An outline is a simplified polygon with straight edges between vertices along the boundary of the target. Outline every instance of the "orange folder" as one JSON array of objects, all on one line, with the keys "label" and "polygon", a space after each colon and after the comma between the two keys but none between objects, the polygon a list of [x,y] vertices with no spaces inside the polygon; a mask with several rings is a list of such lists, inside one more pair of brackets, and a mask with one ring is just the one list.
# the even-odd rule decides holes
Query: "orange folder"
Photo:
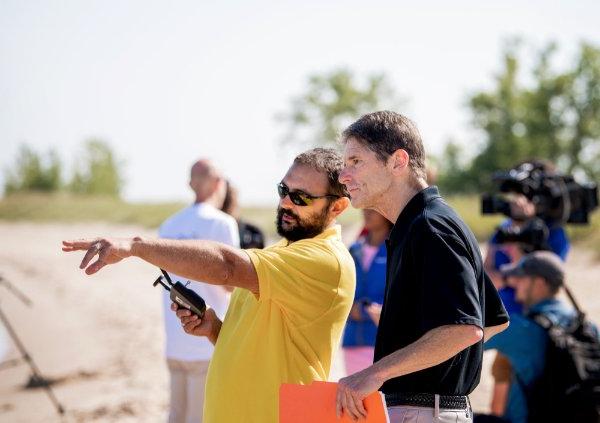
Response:
[{"label": "orange folder", "polygon": [[[337,383],[315,381],[309,385],[282,384],[279,393],[279,423],[286,423],[356,423],[345,413],[339,420],[336,415],[336,403]],[[367,418],[358,421],[365,423],[390,423],[384,398],[382,392],[374,392],[364,399],[364,404],[367,411]]]}]

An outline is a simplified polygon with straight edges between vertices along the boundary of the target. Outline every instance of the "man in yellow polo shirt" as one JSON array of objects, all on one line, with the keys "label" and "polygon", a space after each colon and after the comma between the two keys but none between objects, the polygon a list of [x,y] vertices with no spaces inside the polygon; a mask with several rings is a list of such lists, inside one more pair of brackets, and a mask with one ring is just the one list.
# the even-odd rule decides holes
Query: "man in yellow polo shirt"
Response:
[{"label": "man in yellow polo shirt", "polygon": [[[334,221],[349,205],[347,192],[337,179],[344,163],[334,150],[317,148],[299,155],[278,186],[280,201],[277,213],[277,231],[284,239],[277,244],[264,250],[240,250],[218,243],[205,241],[147,240],[138,237],[124,240],[99,238],[93,240],[65,241],[63,251],[88,250],[80,266],[89,274],[129,256],[137,256],[168,271],[193,280],[202,280],[212,284],[236,286],[227,314],[222,323],[209,308],[202,319],[186,310],[176,310],[188,334],[206,337],[216,345],[207,378],[204,423],[274,423],[278,421],[278,394],[281,383],[310,383],[315,380],[326,380],[352,303],[355,283],[354,262],[341,240],[340,228]],[[99,260],[89,264],[96,254]]]}]

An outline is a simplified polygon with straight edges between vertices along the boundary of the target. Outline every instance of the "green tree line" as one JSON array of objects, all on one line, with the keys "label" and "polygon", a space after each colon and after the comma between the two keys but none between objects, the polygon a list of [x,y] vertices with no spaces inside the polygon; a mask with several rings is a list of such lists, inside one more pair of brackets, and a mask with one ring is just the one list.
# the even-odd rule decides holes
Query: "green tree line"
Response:
[{"label": "green tree line", "polygon": [[65,191],[85,195],[101,195],[119,198],[123,188],[124,182],[122,171],[122,164],[106,142],[98,139],[90,139],[84,143],[83,149],[77,157],[71,173],[70,179],[66,180],[63,174],[64,166],[55,150],[50,150],[45,154],[37,152],[25,143],[21,145],[13,166],[5,171],[4,194],[9,195],[22,192],[50,192]]}]

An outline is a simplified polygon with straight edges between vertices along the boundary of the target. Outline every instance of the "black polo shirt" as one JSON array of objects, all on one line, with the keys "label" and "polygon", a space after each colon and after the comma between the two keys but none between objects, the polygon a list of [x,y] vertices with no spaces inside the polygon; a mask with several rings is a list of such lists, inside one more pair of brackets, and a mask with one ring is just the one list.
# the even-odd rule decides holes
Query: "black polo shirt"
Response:
[{"label": "black polo shirt", "polygon": [[[386,292],[378,330],[374,357],[376,361],[414,342],[432,329],[445,325],[465,324],[477,326],[481,328],[498,325],[508,321],[508,316],[494,287],[483,269],[483,263],[478,244],[472,232],[457,214],[440,196],[437,188],[433,186],[425,189],[414,196],[402,211],[391,232],[388,245]],[[468,395],[479,383],[482,361],[483,345],[483,340],[461,352],[450,360],[430,368],[386,381],[382,387],[383,393],[426,393],[446,395]]]}]

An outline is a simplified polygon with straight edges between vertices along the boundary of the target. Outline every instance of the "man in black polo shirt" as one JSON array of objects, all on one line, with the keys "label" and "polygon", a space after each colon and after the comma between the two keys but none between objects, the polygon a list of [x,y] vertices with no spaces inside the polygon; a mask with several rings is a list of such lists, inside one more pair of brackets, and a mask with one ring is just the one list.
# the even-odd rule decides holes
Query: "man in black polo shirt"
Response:
[{"label": "man in black polo shirt", "polygon": [[375,209],[394,224],[388,243],[387,278],[386,290],[376,342],[374,364],[369,368],[340,380],[337,397],[338,414],[344,412],[355,418],[367,415],[361,399],[381,388],[385,395],[391,422],[425,422],[432,421],[472,422],[472,415],[467,397],[479,383],[484,339],[488,339],[508,327],[508,316],[494,287],[485,272],[477,241],[468,227],[440,196],[436,187],[428,187],[425,176],[423,143],[414,124],[404,116],[391,112],[376,112],[364,116],[343,132],[345,168],[338,179],[348,187],[353,207]]}]

